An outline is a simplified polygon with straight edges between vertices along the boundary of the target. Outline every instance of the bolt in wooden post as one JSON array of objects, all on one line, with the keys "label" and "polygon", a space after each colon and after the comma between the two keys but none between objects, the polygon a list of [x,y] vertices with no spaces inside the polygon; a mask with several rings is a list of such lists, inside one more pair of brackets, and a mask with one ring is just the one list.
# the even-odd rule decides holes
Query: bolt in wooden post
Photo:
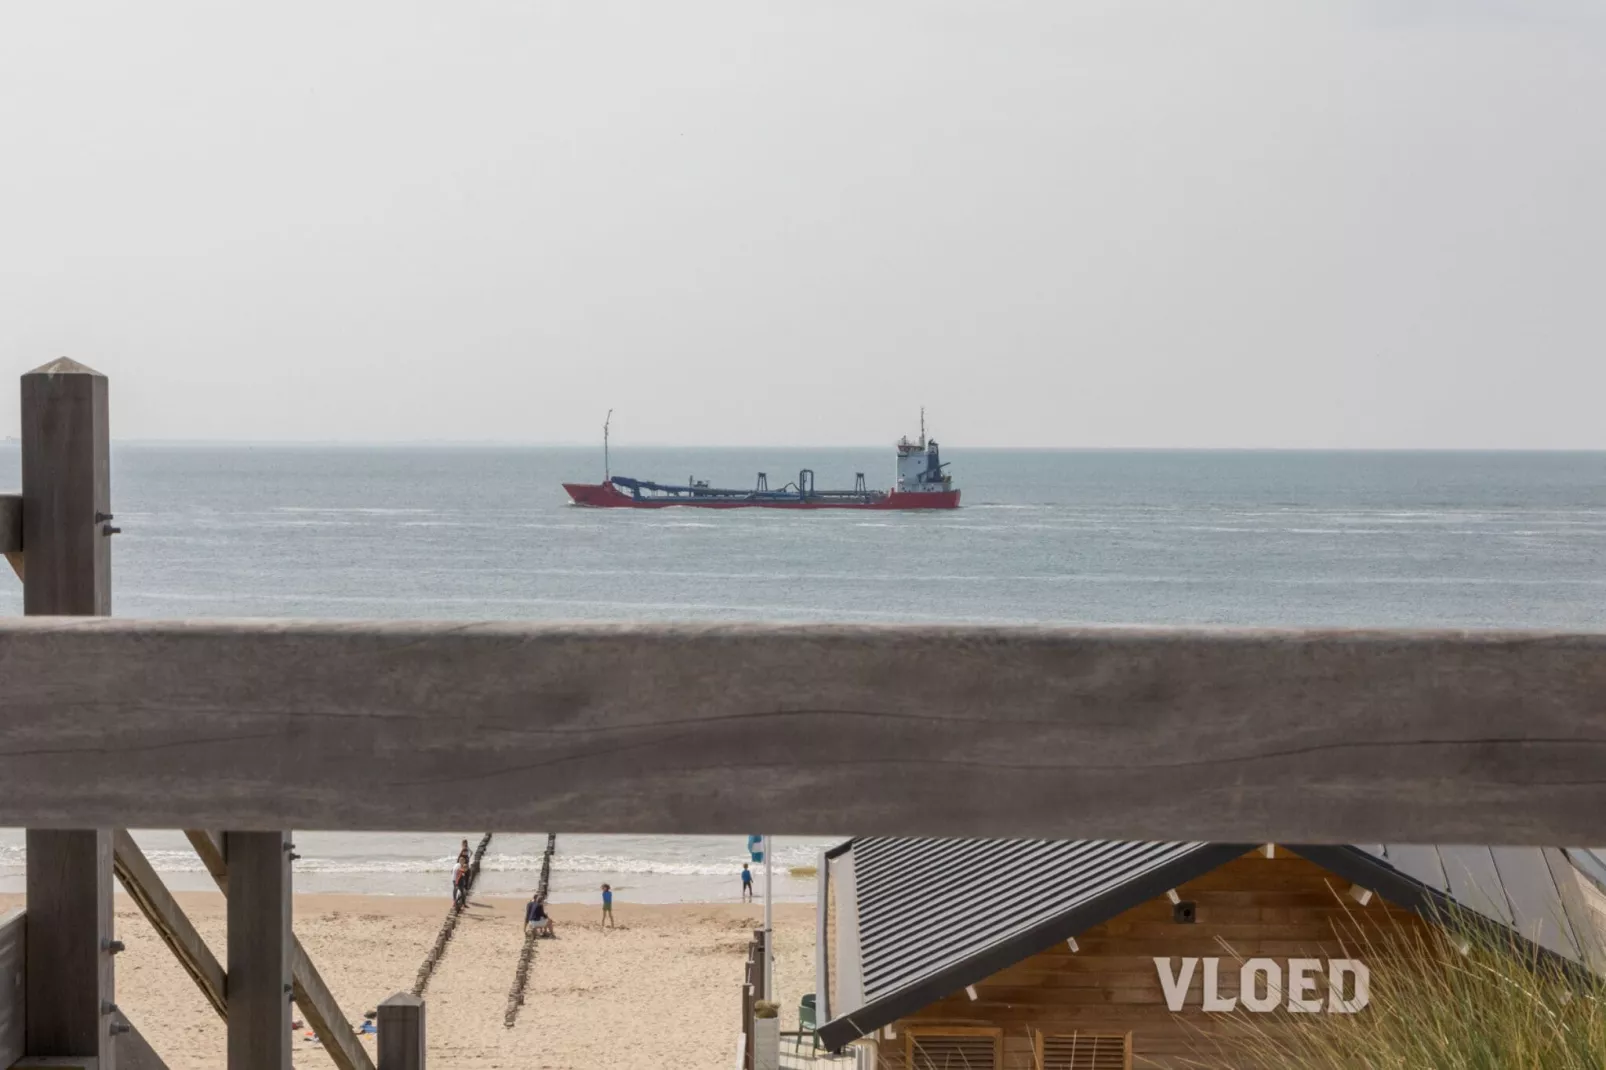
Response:
[{"label": "bolt in wooden post", "polygon": [[378,1047],[377,1070],[424,1070],[426,1053],[425,1004],[423,999],[406,992],[398,992],[380,1004],[377,1011]]},{"label": "bolt in wooden post", "polygon": [[225,832],[224,853],[227,866],[227,1070],[291,1070],[290,1006],[292,1001],[290,840],[287,832]]},{"label": "bolt in wooden post", "polygon": [[[24,612],[29,615],[109,615],[111,605],[109,536],[103,530],[110,513],[108,385],[105,376],[64,357],[21,376],[23,544],[27,552],[24,585]],[[26,1052],[34,1056],[95,1057],[101,1070],[115,1070],[108,1008],[114,1005],[113,958],[106,949],[113,936],[111,830],[28,830],[27,834]]]}]

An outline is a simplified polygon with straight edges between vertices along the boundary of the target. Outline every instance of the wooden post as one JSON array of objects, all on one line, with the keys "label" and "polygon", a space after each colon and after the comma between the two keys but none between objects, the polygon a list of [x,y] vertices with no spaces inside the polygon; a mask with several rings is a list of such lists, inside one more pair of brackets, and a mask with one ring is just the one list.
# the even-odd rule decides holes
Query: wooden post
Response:
[{"label": "wooden post", "polygon": [[290,1006],[292,997],[290,841],[286,832],[231,832],[224,833],[224,851],[228,868],[227,917],[227,1070],[291,1070]]},{"label": "wooden post", "polygon": [[[64,357],[21,376],[22,543],[27,550],[23,607],[27,615],[109,615],[111,603],[108,382],[103,375]],[[27,974],[26,1050],[30,1056],[97,1057],[100,1070],[116,1070],[110,1031],[114,994],[112,955],[112,843],[110,830],[27,830]]]},{"label": "wooden post", "polygon": [[406,992],[398,992],[379,1005],[377,1016],[378,1070],[424,1070],[426,1055],[425,1005],[423,999]]}]

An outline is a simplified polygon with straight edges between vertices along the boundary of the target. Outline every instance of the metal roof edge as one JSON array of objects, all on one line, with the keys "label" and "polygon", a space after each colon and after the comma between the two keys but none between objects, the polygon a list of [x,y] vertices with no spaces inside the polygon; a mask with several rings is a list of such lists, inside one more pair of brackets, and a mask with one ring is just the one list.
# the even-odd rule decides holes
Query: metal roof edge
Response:
[{"label": "metal roof edge", "polygon": [[[1413,910],[1431,923],[1440,924],[1448,913],[1463,916],[1477,913],[1448,894],[1424,884],[1355,846],[1311,845],[1285,844],[1288,849],[1334,874],[1379,894],[1385,899]],[[1589,968],[1527,938],[1516,926],[1504,924],[1479,914],[1487,924],[1508,930],[1543,957],[1575,970]]]},{"label": "metal roof edge", "polygon": [[833,847],[826,849],[823,853],[826,859],[833,859],[849,851],[853,846],[857,837],[846,840]]},{"label": "metal roof edge", "polygon": [[936,1000],[986,978],[1008,966],[1074,936],[1168,890],[1211,871],[1255,848],[1256,844],[1203,844],[1189,853],[1136,876],[1098,898],[1057,914],[1026,930],[947,967],[929,977],[866,1004],[841,1017],[826,1022],[817,1029],[821,1042],[832,1052]]}]

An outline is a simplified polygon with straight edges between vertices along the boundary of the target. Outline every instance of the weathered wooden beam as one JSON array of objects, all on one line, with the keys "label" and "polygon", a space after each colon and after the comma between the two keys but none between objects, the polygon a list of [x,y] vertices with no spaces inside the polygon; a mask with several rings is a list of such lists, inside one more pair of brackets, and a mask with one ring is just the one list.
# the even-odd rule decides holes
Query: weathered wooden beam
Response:
[{"label": "weathered wooden beam", "polygon": [[775,832],[1114,838],[1235,842],[1367,842],[1592,843],[1606,833],[1606,635],[831,627],[669,627],[277,622],[35,621],[0,621],[0,781],[0,823],[66,824],[106,821],[149,826],[632,831],[643,833],[727,832],[762,826]]},{"label": "weathered wooden beam", "polygon": [[0,555],[4,556],[20,579],[24,579],[23,532],[23,498],[19,495],[0,494]]},{"label": "weathered wooden beam", "polygon": [[0,1067],[9,1067],[23,1055],[26,1017],[26,919],[21,907],[0,914]]},{"label": "weathered wooden beam", "polygon": [[[109,421],[107,379],[98,373],[64,357],[21,376],[22,545],[28,549],[24,585],[24,612],[29,615],[72,616],[104,615],[110,612],[109,485]],[[113,935],[111,823],[70,822],[27,830],[27,1056],[95,1057],[101,1070],[116,1070],[108,1010],[114,1003],[114,973],[109,945]]]},{"label": "weathered wooden beam", "polygon": [[225,832],[224,851],[228,866],[227,923],[228,935],[227,1070],[290,1070],[292,1041],[289,1025],[292,994],[290,954],[292,912],[289,838],[284,832]]},{"label": "weathered wooden beam", "polygon": [[220,1016],[227,1019],[227,991],[225,971],[128,832],[116,830],[113,842],[115,874],[160,937],[165,942]]},{"label": "weathered wooden beam", "polygon": [[27,829],[26,1049],[29,1056],[97,1057],[108,1070],[114,1068],[107,1007],[115,1002],[111,945],[113,937],[111,833],[107,831],[48,831]]},{"label": "weathered wooden beam", "polygon": [[62,358],[21,376],[22,545],[27,551],[28,576],[24,588],[24,612],[29,615],[108,615],[111,609],[110,490],[108,388],[106,377],[70,359]]},{"label": "weathered wooden beam", "polygon": [[[375,1070],[373,1063],[348,1023],[336,1000],[298,939],[292,933],[291,962],[295,1001],[338,1070]],[[205,868],[226,896],[228,892],[228,866],[223,854],[221,835],[204,830],[189,829],[185,834]]]},{"label": "weathered wooden beam", "polygon": [[398,992],[380,1004],[377,1011],[377,1036],[378,1070],[424,1070],[426,1062],[425,1000],[406,992]]}]

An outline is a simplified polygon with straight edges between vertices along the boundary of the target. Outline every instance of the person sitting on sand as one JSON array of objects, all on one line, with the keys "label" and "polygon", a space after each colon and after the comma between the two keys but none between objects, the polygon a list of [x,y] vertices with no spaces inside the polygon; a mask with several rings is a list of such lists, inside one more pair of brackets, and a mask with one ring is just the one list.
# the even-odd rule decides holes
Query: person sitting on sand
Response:
[{"label": "person sitting on sand", "polygon": [[601,885],[603,910],[603,925],[616,928],[613,915],[613,894],[609,884],[605,883]]},{"label": "person sitting on sand", "polygon": [[747,864],[743,864],[741,874],[742,897],[744,901],[751,901],[753,898],[753,876]]},{"label": "person sitting on sand", "polygon": [[540,935],[553,936],[553,920],[546,912],[544,906],[544,900],[538,893],[534,893],[526,909],[525,925],[527,933],[533,930]]}]

